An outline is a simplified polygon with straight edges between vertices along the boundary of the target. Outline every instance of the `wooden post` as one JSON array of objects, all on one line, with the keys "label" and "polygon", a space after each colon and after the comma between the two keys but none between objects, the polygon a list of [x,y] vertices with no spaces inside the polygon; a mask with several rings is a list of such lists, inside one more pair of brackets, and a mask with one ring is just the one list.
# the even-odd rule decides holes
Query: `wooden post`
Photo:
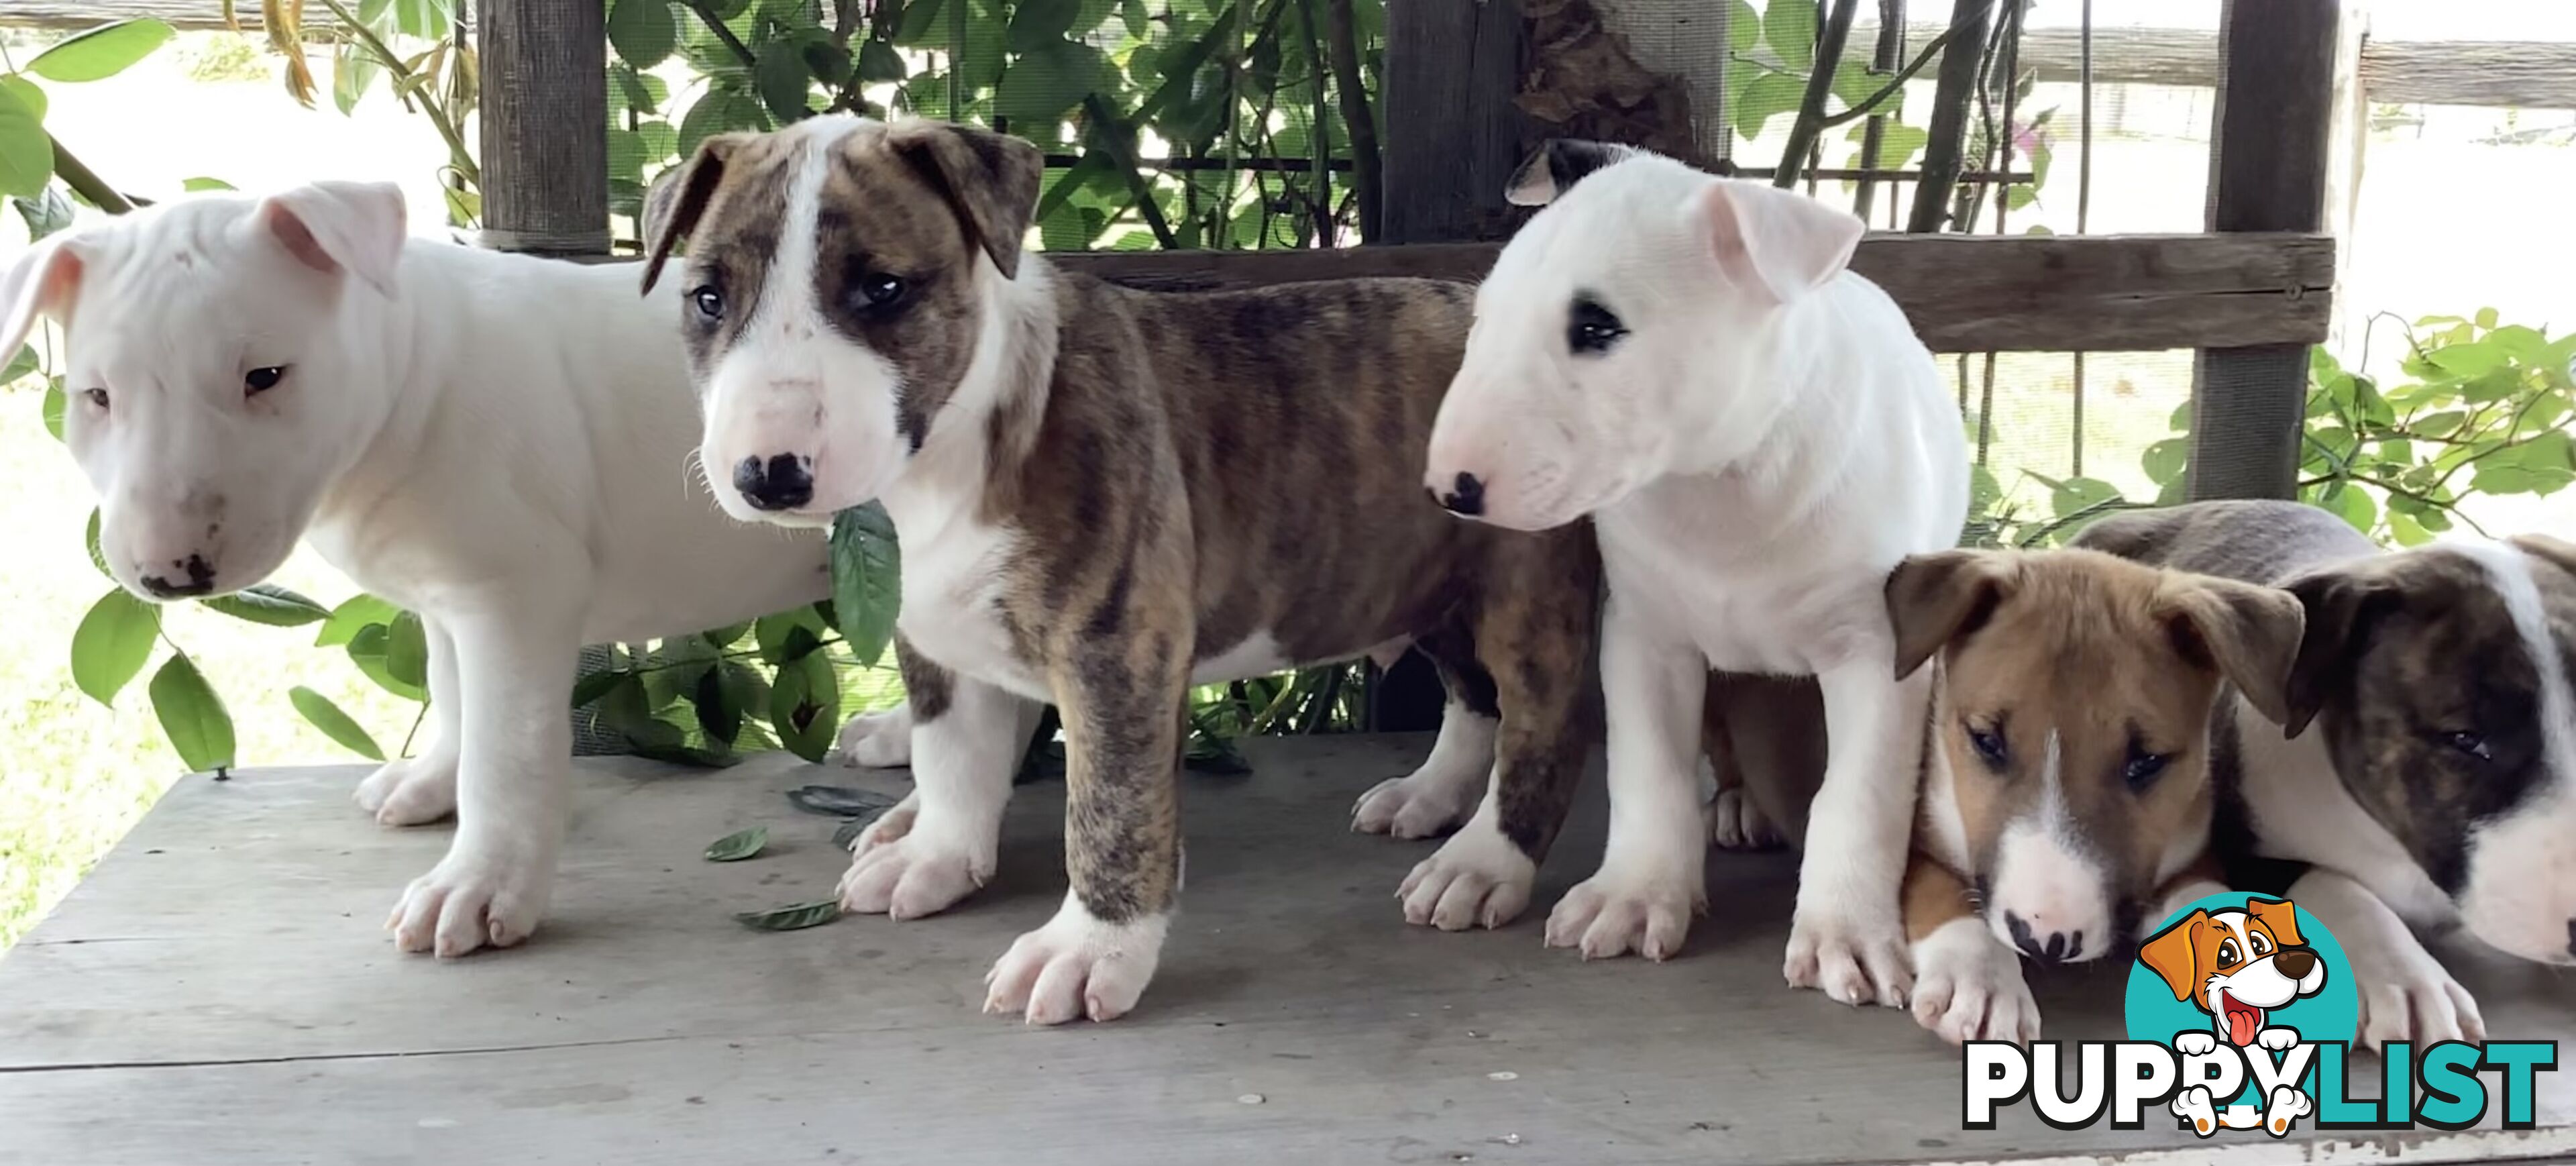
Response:
[{"label": "wooden post", "polygon": [[609,252],[605,8],[598,0],[478,0],[481,78],[480,137],[483,209],[480,242],[494,249],[560,256],[600,255]]},{"label": "wooden post", "polygon": [[1523,150],[1523,117],[1514,104],[1525,38],[1520,0],[1399,0],[1386,6],[1384,89],[1383,237],[1369,242],[1424,243],[1499,238],[1508,233],[1513,216],[1502,195]]},{"label": "wooden post", "polygon": [[[2223,58],[2214,122],[2208,225],[2211,231],[2316,231],[2323,227],[2342,0],[2231,0],[2222,8],[2220,48]],[[2304,421],[2308,356],[2305,344],[2202,350],[2195,376],[2189,495],[2193,498],[2294,498]]]}]

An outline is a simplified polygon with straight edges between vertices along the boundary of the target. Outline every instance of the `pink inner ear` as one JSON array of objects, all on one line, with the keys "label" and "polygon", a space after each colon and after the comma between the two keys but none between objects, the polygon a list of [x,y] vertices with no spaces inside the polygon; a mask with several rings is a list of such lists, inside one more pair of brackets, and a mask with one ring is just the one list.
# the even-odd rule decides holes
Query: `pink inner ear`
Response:
[{"label": "pink inner ear", "polygon": [[285,248],[300,262],[316,271],[328,274],[340,272],[340,266],[322,247],[305,223],[288,209],[272,204],[267,211],[266,217],[269,228]]}]

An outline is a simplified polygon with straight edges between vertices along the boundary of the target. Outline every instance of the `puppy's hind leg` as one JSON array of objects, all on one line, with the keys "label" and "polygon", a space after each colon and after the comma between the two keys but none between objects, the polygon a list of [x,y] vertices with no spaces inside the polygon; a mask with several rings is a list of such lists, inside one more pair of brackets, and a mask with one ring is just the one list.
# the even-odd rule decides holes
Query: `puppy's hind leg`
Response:
[{"label": "puppy's hind leg", "polygon": [[389,760],[360,784],[355,793],[356,803],[385,826],[420,826],[452,816],[457,808],[456,780],[460,754],[462,695],[457,677],[454,641],[441,623],[422,616],[422,630],[427,651],[429,704],[426,714],[427,737],[417,755]]},{"label": "puppy's hind leg", "polygon": [[1447,695],[1439,730],[1429,756],[1411,775],[1382,782],[1365,793],[1353,807],[1352,829],[1358,832],[1388,834],[1397,838],[1427,838],[1450,832],[1469,817],[1485,787],[1493,767],[1499,715],[1492,678],[1477,665],[1461,636],[1425,640],[1424,649],[1434,660]]}]

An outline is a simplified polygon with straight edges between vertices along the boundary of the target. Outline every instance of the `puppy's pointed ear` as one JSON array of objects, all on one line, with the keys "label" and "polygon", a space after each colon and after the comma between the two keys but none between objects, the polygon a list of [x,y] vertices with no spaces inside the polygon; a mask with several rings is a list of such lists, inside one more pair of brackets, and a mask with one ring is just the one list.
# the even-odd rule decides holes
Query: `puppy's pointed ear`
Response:
[{"label": "puppy's pointed ear", "polygon": [[691,235],[724,176],[727,162],[736,149],[755,138],[755,134],[738,132],[713,135],[703,139],[689,160],[659,173],[645,195],[639,226],[646,254],[640,289],[648,294],[656,284],[663,267],[680,242]]},{"label": "puppy's pointed ear", "polygon": [[2304,607],[2304,631],[2285,691],[2282,723],[2288,737],[2296,738],[2340,687],[2351,682],[2352,666],[2366,643],[2376,620],[2398,603],[2398,595],[2368,566],[2326,569],[2294,578],[2283,585]]},{"label": "puppy's pointed ear", "polygon": [[1513,205],[1534,207],[1547,205],[1588,174],[1647,152],[1630,146],[1579,139],[1553,139],[1546,142],[1522,164],[1506,187],[1505,199]]},{"label": "puppy's pointed ear", "polygon": [[2284,590],[2213,577],[2169,575],[2159,601],[2161,616],[2177,648],[2185,658],[2206,663],[2235,686],[2267,718],[2279,724],[2289,721],[2289,689],[2293,667],[2301,651],[2306,613],[2298,597]]},{"label": "puppy's pointed ear", "polygon": [[2507,541],[2527,555],[2537,558],[2571,574],[2576,574],[2576,545],[2552,536],[2536,533],[2510,536]]},{"label": "puppy's pointed ear", "polygon": [[2253,898],[2245,905],[2249,915],[2262,924],[2280,946],[2287,947],[2305,946],[2298,929],[2295,904],[2287,900],[2272,900]]},{"label": "puppy's pointed ear", "polygon": [[84,272],[85,261],[66,232],[39,241],[0,274],[0,366],[13,359],[40,316],[58,322],[66,321]]},{"label": "puppy's pointed ear", "polygon": [[1038,198],[1045,160],[1039,150],[1025,140],[964,125],[914,119],[891,126],[885,143],[912,166],[952,205],[972,244],[980,245],[1005,278],[1015,278]]},{"label": "puppy's pointed ear", "polygon": [[2177,1000],[2198,1003],[2196,993],[2201,984],[2197,953],[2207,948],[2212,922],[2207,910],[2195,909],[2187,916],[2140,944],[2138,960],[2163,979]]},{"label": "puppy's pointed ear", "polygon": [[1884,599],[1896,643],[1895,678],[1903,681],[1935,653],[1982,627],[2019,580],[2019,562],[2011,551],[1957,549],[1909,557],[1898,564],[1885,583]]},{"label": "puppy's pointed ear", "polygon": [[1783,305],[1817,289],[1845,269],[1867,226],[1857,217],[1799,193],[1752,181],[1722,178],[1691,197],[1690,214],[1701,224],[1717,261],[1730,280]]},{"label": "puppy's pointed ear", "polygon": [[392,297],[406,231],[406,207],[399,187],[391,183],[319,181],[266,198],[257,207],[256,222],[299,263],[325,274],[350,273],[382,294]]}]

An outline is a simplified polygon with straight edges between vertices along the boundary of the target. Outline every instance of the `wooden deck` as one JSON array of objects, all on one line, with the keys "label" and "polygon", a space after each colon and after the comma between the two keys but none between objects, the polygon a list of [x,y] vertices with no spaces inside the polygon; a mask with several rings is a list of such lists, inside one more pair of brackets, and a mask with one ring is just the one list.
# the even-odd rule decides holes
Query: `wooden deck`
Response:
[{"label": "wooden deck", "polygon": [[[396,955],[378,925],[399,887],[441,853],[444,830],[379,830],[346,802],[357,769],[300,769],[185,781],[51,918],[0,961],[0,1161],[48,1166],[339,1163],[1180,1163],[1256,1162],[1823,1163],[2011,1158],[2209,1162],[2208,1148],[2170,1130],[2057,1132],[2018,1107],[1990,1134],[1959,1130],[1959,1057],[1895,1012],[1854,1010],[1779,985],[1792,867],[1784,856],[1714,856],[1711,912],[1681,960],[1588,964],[1538,943],[1544,908],[1598,858],[1598,791],[1545,874],[1532,916],[1497,934],[1446,935],[1404,926],[1389,893],[1427,846],[1346,834],[1345,809],[1360,789],[1409,768],[1428,743],[1417,737],[1256,744],[1250,778],[1191,777],[1189,901],[1142,1009],[1115,1024],[1038,1031],[977,1013],[988,963],[1058,903],[1060,783],[1026,788],[1012,809],[999,880],[955,914],[905,924],[862,917],[799,933],[753,933],[730,913],[828,896],[844,860],[827,843],[834,823],[793,810],[779,793],[803,782],[900,784],[901,776],[804,767],[781,755],[712,774],[634,763],[586,764],[553,916],[530,947],[446,964]],[[2543,1074],[2539,1131],[2224,1138],[2209,1144],[2245,1161],[2451,1161],[2576,1154],[2576,1074]],[[2482,961],[2467,974],[2500,1036],[2576,1037],[2576,980]],[[2041,982],[2052,1037],[2116,1037],[2117,965]],[[772,852],[745,864],[709,865],[698,854],[716,836],[763,822]]]}]

